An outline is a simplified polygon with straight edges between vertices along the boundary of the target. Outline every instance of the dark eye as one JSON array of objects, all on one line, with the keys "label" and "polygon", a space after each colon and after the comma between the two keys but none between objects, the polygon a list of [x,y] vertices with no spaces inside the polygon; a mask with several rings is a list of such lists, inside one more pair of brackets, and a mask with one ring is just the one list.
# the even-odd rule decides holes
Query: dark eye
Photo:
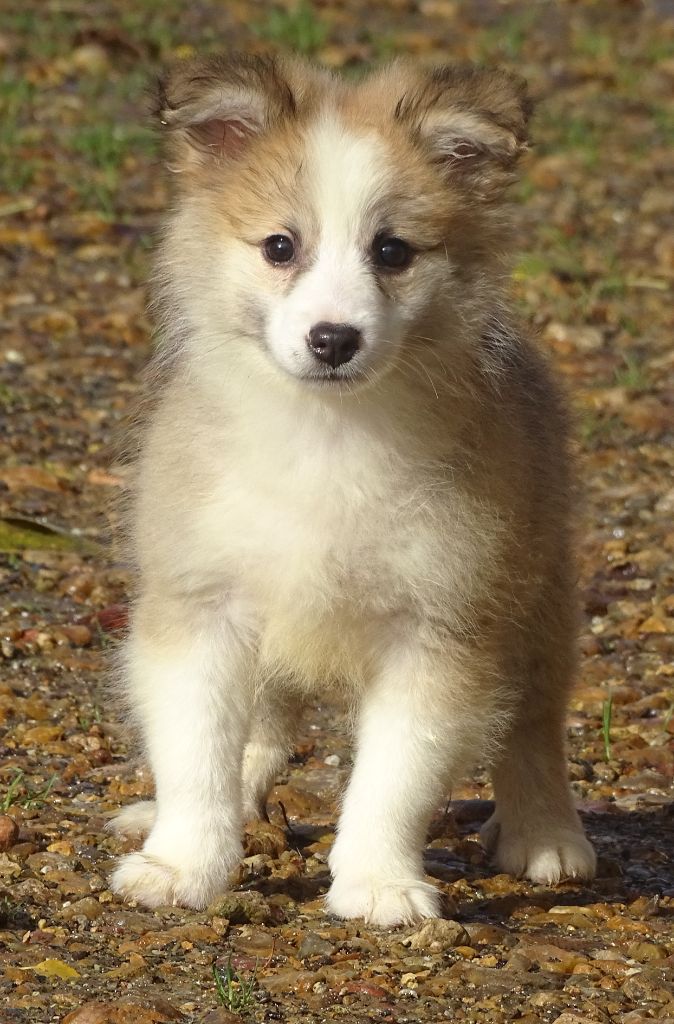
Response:
[{"label": "dark eye", "polygon": [[381,267],[394,270],[400,270],[409,266],[414,254],[412,249],[408,243],[401,239],[393,236],[377,236],[373,244],[373,255],[376,263]]},{"label": "dark eye", "polygon": [[269,262],[275,264],[284,264],[289,262],[294,258],[295,252],[295,246],[292,238],[286,235],[277,234],[269,237],[264,241],[263,246],[264,253]]}]

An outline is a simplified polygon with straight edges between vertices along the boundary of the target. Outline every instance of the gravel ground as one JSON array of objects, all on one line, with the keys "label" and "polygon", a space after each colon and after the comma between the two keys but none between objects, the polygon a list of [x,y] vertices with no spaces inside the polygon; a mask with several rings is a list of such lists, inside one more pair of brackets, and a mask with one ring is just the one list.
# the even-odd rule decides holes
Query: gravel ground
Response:
[{"label": "gravel ground", "polygon": [[[674,352],[672,348],[674,5],[670,0],[514,3],[491,0],[369,0],[366,17],[354,0],[295,7],[248,1],[28,0],[0,6],[0,410],[0,758],[0,1021],[4,1024],[61,1021],[83,1024],[266,1021],[527,1021],[674,1021],[674,571]],[[518,302],[566,378],[577,415],[577,459],[587,501],[579,531],[585,616],[580,677],[569,714],[570,768],[581,811],[599,854],[598,879],[590,886],[537,887],[492,873],[476,833],[490,809],[487,776],[479,770],[439,807],[429,840],[426,868],[446,895],[447,921],[382,933],[326,917],[322,905],[338,795],[349,769],[350,743],[338,710],[312,707],[290,765],[269,799],[270,825],[251,826],[235,891],[203,913],[124,906],[106,887],[110,864],[131,845],[104,831],[115,808],[152,791],[147,771],[132,757],[105,688],[106,668],[124,627],[130,578],[123,551],[114,545],[114,500],[124,482],[110,446],[133,401],[150,344],[144,290],[151,237],[166,197],[154,139],[143,118],[143,82],[161,61],[225,43],[257,49],[291,45],[349,73],[399,51],[425,60],[470,59],[506,65],[525,73],[540,104],[521,186],[521,251],[512,280]]]}]

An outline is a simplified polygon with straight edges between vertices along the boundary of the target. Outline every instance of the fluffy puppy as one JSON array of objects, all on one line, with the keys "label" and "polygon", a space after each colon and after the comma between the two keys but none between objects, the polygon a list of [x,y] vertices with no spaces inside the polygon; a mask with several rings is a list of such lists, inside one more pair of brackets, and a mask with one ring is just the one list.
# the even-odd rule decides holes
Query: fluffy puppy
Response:
[{"label": "fluffy puppy", "polygon": [[420,68],[397,62],[355,84],[296,60],[235,56],[186,62],[160,83],[156,104],[176,193],[156,262],[155,288],[161,334],[136,466],[132,529],[139,584],[124,661],[124,690],[155,776],[157,801],[128,807],[117,820],[120,831],[149,832],[141,851],[123,857],[112,879],[115,891],[150,906],[174,903],[203,908],[223,889],[240,856],[242,822],[259,811],[291,747],[298,704],[308,697],[344,697],[354,709],[355,761],[330,858],[329,910],[385,927],[439,914],[438,892],[423,877],[422,852],[428,820],[451,786],[481,757],[491,762],[497,809],[485,832],[500,869],[542,883],[593,876],[594,856],[572,803],[565,764],[564,713],[574,666],[575,604],[570,539],[566,416],[546,365],[512,320],[505,296],[509,236],[503,196],[525,144],[528,104],[522,83],[505,73],[465,67]]}]

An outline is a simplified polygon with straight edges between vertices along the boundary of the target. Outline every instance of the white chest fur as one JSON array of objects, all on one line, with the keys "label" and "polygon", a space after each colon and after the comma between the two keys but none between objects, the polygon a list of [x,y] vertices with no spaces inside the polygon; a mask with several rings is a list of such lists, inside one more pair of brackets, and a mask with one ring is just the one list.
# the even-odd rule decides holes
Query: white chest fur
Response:
[{"label": "white chest fur", "polygon": [[410,616],[451,618],[476,581],[466,580],[465,565],[475,565],[474,547],[485,542],[479,519],[484,516],[457,487],[451,462],[419,450],[419,436],[375,405],[365,408],[350,400],[350,408],[268,392],[259,405],[249,393],[239,415],[228,415],[221,444],[214,442],[198,456],[205,467],[203,479],[185,510],[192,565],[211,590],[232,592],[250,607],[260,629],[262,657],[314,677],[316,673],[357,674],[391,623]]}]

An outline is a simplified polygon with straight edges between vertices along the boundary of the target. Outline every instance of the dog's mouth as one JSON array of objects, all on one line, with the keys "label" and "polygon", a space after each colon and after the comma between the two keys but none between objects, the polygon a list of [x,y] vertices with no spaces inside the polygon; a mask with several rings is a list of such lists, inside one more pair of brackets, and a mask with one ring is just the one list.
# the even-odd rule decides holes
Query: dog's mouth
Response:
[{"label": "dog's mouth", "polygon": [[355,367],[345,368],[339,367],[335,368],[327,367],[323,369],[313,369],[300,375],[298,379],[313,385],[334,388],[342,386],[346,387],[355,386],[366,382],[368,378],[364,371]]}]

